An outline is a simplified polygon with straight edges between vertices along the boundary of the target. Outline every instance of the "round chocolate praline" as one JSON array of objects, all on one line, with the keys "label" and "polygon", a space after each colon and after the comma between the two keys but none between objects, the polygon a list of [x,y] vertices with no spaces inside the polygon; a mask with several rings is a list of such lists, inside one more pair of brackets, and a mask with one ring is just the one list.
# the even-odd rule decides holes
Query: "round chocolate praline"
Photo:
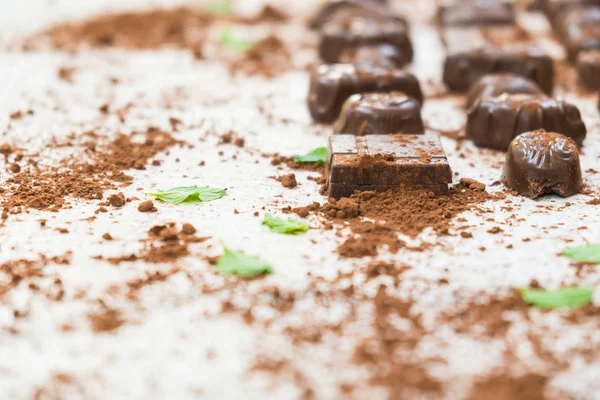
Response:
[{"label": "round chocolate praline", "polygon": [[523,94],[542,95],[544,94],[540,87],[534,82],[522,76],[508,73],[502,73],[500,74],[492,74],[486,75],[481,78],[472,85],[467,93],[465,106],[468,110],[480,99],[499,96],[505,93],[510,94]]},{"label": "round chocolate praline", "polygon": [[577,145],[581,146],[586,135],[586,126],[577,107],[565,101],[539,96],[525,95],[512,95],[504,94],[497,97],[481,99],[469,110],[466,131],[466,136],[478,146],[501,150],[507,150],[512,140],[521,133],[541,129],[554,132],[558,132],[573,139]]},{"label": "round chocolate praline", "polygon": [[560,134],[543,130],[537,130],[519,135],[512,141],[506,156],[502,180],[506,187],[522,195],[535,198],[544,194],[553,193],[566,197],[574,195],[580,192],[583,186],[582,176],[577,145],[572,139]]},{"label": "round chocolate praline", "polygon": [[346,101],[339,117],[334,126],[334,133],[359,135],[384,134],[419,134],[425,132],[421,115],[421,104],[414,99],[401,92],[390,92],[388,93],[370,93],[353,95]]}]

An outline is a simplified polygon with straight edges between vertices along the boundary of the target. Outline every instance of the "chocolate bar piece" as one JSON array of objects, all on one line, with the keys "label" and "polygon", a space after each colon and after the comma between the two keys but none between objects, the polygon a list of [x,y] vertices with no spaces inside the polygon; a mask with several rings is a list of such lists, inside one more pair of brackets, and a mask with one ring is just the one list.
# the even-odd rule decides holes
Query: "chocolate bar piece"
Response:
[{"label": "chocolate bar piece", "polygon": [[340,63],[352,64],[365,67],[372,66],[387,68],[399,68],[406,64],[404,56],[397,47],[391,44],[384,43],[378,45],[370,46],[348,47],[344,49],[340,56]]},{"label": "chocolate bar piece", "polygon": [[352,96],[346,101],[339,117],[334,126],[334,133],[338,134],[367,135],[398,134],[402,133],[419,134],[425,132],[421,115],[421,104],[414,99],[401,92],[390,92],[388,93],[377,93],[357,94]]},{"label": "chocolate bar piece", "polygon": [[[448,51],[444,66],[444,82],[451,91],[464,92],[468,90],[473,83],[483,76],[494,73],[511,73],[523,76],[537,83],[544,92],[550,94],[553,88],[554,74],[554,63],[551,57],[535,46],[525,43],[510,44],[510,40],[500,47],[497,43],[493,45],[487,41],[481,29],[475,28],[448,28],[445,34]],[[506,30],[487,30],[487,35],[497,37],[501,34],[510,37]],[[515,35],[519,35],[519,31],[514,31]],[[498,32],[497,36],[492,32]]]},{"label": "chocolate bar piece", "polygon": [[374,46],[382,44],[388,44],[396,47],[398,52],[401,56],[400,65],[409,64],[413,58],[413,50],[407,26],[394,20],[350,15],[345,15],[331,21],[324,25],[321,31],[321,40],[319,48],[319,53],[322,60],[328,63],[340,63],[341,55],[346,49],[367,46]]},{"label": "chocolate bar piece", "polygon": [[406,25],[406,21],[403,17],[395,16],[386,5],[387,1],[367,0],[332,0],[325,3],[310,20],[309,27],[314,30],[321,29],[327,23],[337,18],[342,14],[358,16],[367,16],[379,18],[387,18],[395,20]]},{"label": "chocolate bar piece", "polygon": [[401,70],[373,67],[363,67],[346,64],[333,64],[331,65],[321,65],[312,71],[309,93],[307,101],[310,112],[315,121],[327,123],[335,121],[338,117],[344,103],[351,95],[360,93],[400,91],[415,99],[422,104],[423,96],[419,82],[413,74]]},{"label": "chocolate bar piece", "polygon": [[572,139],[560,134],[541,130],[524,133],[515,138],[511,143],[507,153],[502,180],[507,187],[522,195],[534,198],[547,193],[555,193],[565,197],[571,196],[580,192],[583,187],[582,175],[577,145]]},{"label": "chocolate bar piece", "polygon": [[513,74],[493,74],[486,75],[473,84],[469,90],[466,97],[465,107],[469,109],[480,99],[499,96],[505,93],[510,94],[522,94],[543,95],[543,92],[535,82],[521,76]]},{"label": "chocolate bar piece", "polygon": [[600,89],[600,51],[590,50],[592,51],[585,51],[580,53],[578,57],[577,68],[579,82],[587,91],[595,91]]},{"label": "chocolate bar piece", "polygon": [[521,133],[541,129],[560,133],[573,139],[580,147],[586,135],[586,126],[577,107],[564,101],[544,97],[528,95],[509,95],[505,94],[498,97],[482,99],[473,106],[469,112],[466,129],[466,136],[472,140],[476,145],[501,150],[507,150],[512,140]]},{"label": "chocolate bar piece", "polygon": [[600,50],[600,6],[590,5],[588,6],[573,6],[564,8],[554,17],[553,24],[558,37],[562,42],[567,54],[568,59],[573,62],[576,61],[579,52],[587,50]]},{"label": "chocolate bar piece", "polygon": [[452,173],[438,136],[430,133],[420,135],[372,135],[368,136],[336,135],[330,137],[328,153],[327,173],[328,179],[328,196],[338,199],[351,196],[355,191],[370,190],[382,191],[399,188],[421,189],[440,194],[448,194],[448,185],[452,180]]},{"label": "chocolate bar piece", "polygon": [[438,23],[443,27],[452,26],[491,25],[511,25],[515,23],[515,11],[512,2],[498,0],[494,1],[486,0],[459,0],[452,2],[447,2],[439,6],[437,15]]}]

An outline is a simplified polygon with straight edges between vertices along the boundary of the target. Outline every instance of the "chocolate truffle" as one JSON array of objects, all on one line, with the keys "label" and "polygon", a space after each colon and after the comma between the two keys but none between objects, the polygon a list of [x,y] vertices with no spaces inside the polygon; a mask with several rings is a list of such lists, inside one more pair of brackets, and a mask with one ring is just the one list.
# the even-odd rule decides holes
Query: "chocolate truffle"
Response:
[{"label": "chocolate truffle", "polygon": [[585,51],[580,53],[578,57],[577,69],[579,82],[587,91],[595,91],[600,89],[600,51],[593,51]]},{"label": "chocolate truffle", "polygon": [[449,53],[445,61],[443,80],[451,91],[464,92],[468,90],[472,84],[483,76],[494,73],[511,73],[525,77],[536,83],[545,93],[550,94],[553,88],[554,72],[554,62],[551,57],[535,47],[496,50],[491,48],[482,48],[474,50],[454,53]]},{"label": "chocolate truffle", "polygon": [[398,61],[401,66],[410,63],[413,58],[413,49],[409,36],[409,32],[405,24],[393,20],[368,17],[346,16],[337,18],[324,25],[321,32],[321,40],[319,48],[319,53],[322,60],[327,63],[340,63],[341,55],[346,49],[364,46],[373,46],[383,44],[388,44],[396,47],[401,57]]},{"label": "chocolate truffle", "polygon": [[328,196],[335,198],[348,197],[358,190],[369,190],[382,191],[399,188],[426,190],[438,194],[448,194],[448,184],[452,182],[452,173],[438,136],[433,134],[423,134],[419,135],[372,135],[368,136],[336,135],[330,137],[326,170],[328,178]]},{"label": "chocolate truffle", "polygon": [[507,153],[502,180],[507,187],[519,194],[534,198],[538,197],[544,194],[553,193],[566,197],[579,193],[583,187],[582,176],[577,145],[572,139],[560,134],[543,130],[538,130],[524,133],[516,137],[511,143]]},{"label": "chocolate truffle", "polygon": [[480,99],[499,96],[505,93],[510,94],[522,94],[543,95],[542,91],[536,83],[528,79],[518,75],[512,74],[491,74],[483,77],[473,84],[467,93],[465,107],[469,109]]},{"label": "chocolate truffle", "polygon": [[529,95],[509,95],[505,94],[498,97],[481,99],[469,110],[466,131],[466,136],[472,140],[476,145],[501,150],[507,150],[510,143],[519,134],[530,131],[540,129],[561,133],[573,139],[577,145],[581,145],[586,135],[586,127],[576,106],[561,100]]},{"label": "chocolate truffle", "polygon": [[407,72],[397,69],[390,69],[374,67],[364,67],[347,64],[320,65],[312,71],[309,92],[307,101],[310,113],[315,121],[326,123],[335,121],[338,117],[344,103],[351,95],[360,93],[401,91],[423,104],[423,96],[419,82],[415,76]]},{"label": "chocolate truffle", "polygon": [[334,126],[334,133],[339,134],[365,135],[396,134],[404,133],[413,134],[424,133],[424,128],[421,116],[421,105],[414,99],[401,92],[391,92],[389,93],[379,93],[357,94],[350,97],[345,103],[340,116]]}]

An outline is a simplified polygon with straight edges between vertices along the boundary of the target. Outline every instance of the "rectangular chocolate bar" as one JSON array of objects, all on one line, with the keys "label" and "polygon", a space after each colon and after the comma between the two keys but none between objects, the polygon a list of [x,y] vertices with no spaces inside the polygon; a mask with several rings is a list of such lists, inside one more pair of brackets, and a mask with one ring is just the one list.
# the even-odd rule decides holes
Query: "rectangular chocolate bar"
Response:
[{"label": "rectangular chocolate bar", "polygon": [[447,49],[447,55],[444,66],[444,82],[451,91],[466,92],[472,84],[484,75],[496,73],[511,73],[523,76],[537,83],[544,92],[550,94],[553,88],[554,74],[554,62],[552,58],[539,48],[527,40],[523,31],[515,27],[488,27],[484,28],[476,27],[452,27],[444,30],[443,36]]},{"label": "rectangular chocolate bar", "polygon": [[396,188],[421,189],[440,194],[448,194],[448,186],[452,181],[452,173],[438,136],[431,133],[417,135],[371,135],[367,136],[339,135],[331,136],[329,141],[327,171],[328,179],[328,196],[335,198],[348,197],[356,191],[370,190],[383,191]]},{"label": "rectangular chocolate bar", "polygon": [[515,11],[512,2],[498,0],[494,1],[486,0],[458,0],[454,1],[446,1],[439,5],[437,14],[438,24],[444,27],[455,26],[471,26],[480,25],[484,26],[495,25],[511,25],[515,23]]}]

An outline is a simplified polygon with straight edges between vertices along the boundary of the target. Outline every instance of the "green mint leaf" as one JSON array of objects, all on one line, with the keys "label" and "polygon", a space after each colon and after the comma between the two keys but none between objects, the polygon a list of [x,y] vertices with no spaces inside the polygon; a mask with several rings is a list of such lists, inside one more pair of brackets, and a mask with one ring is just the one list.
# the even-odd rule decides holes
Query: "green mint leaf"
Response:
[{"label": "green mint leaf", "polygon": [[215,1],[209,4],[208,6],[208,10],[211,14],[215,15],[220,16],[228,14],[232,12],[232,2],[228,0],[223,0],[219,1]]},{"label": "green mint leaf", "polygon": [[327,147],[320,147],[315,149],[307,154],[302,156],[299,155],[295,156],[294,161],[301,163],[322,163],[326,162],[327,152]]},{"label": "green mint leaf", "polygon": [[268,226],[270,230],[277,233],[288,234],[298,234],[306,232],[310,226],[305,222],[299,220],[291,218],[287,218],[287,219],[275,217],[271,214],[267,213],[264,218],[262,224]]},{"label": "green mint leaf", "polygon": [[544,309],[569,308],[577,308],[589,304],[592,300],[594,288],[584,287],[574,287],[572,288],[567,288],[554,291],[548,291],[536,289],[520,289],[521,296],[526,303]]},{"label": "green mint leaf", "polygon": [[194,186],[176,187],[166,190],[159,190],[156,192],[148,192],[147,195],[156,197],[158,199],[169,203],[178,204],[186,202],[206,202],[215,200],[223,197],[227,189],[220,188],[200,187],[193,185]]},{"label": "green mint leaf", "polygon": [[268,264],[262,261],[256,256],[250,256],[237,252],[231,250],[225,246],[224,249],[224,254],[218,260],[215,266],[218,272],[227,275],[235,275],[244,278],[254,277],[260,275],[273,273],[272,267]]},{"label": "green mint leaf", "polygon": [[571,259],[575,261],[582,262],[587,262],[591,263],[600,264],[600,244],[592,244],[584,246],[568,248],[563,250],[562,255]]},{"label": "green mint leaf", "polygon": [[246,51],[251,49],[254,45],[251,41],[244,39],[236,37],[233,33],[232,29],[229,26],[222,31],[220,39],[220,44],[224,47],[233,50]]}]

